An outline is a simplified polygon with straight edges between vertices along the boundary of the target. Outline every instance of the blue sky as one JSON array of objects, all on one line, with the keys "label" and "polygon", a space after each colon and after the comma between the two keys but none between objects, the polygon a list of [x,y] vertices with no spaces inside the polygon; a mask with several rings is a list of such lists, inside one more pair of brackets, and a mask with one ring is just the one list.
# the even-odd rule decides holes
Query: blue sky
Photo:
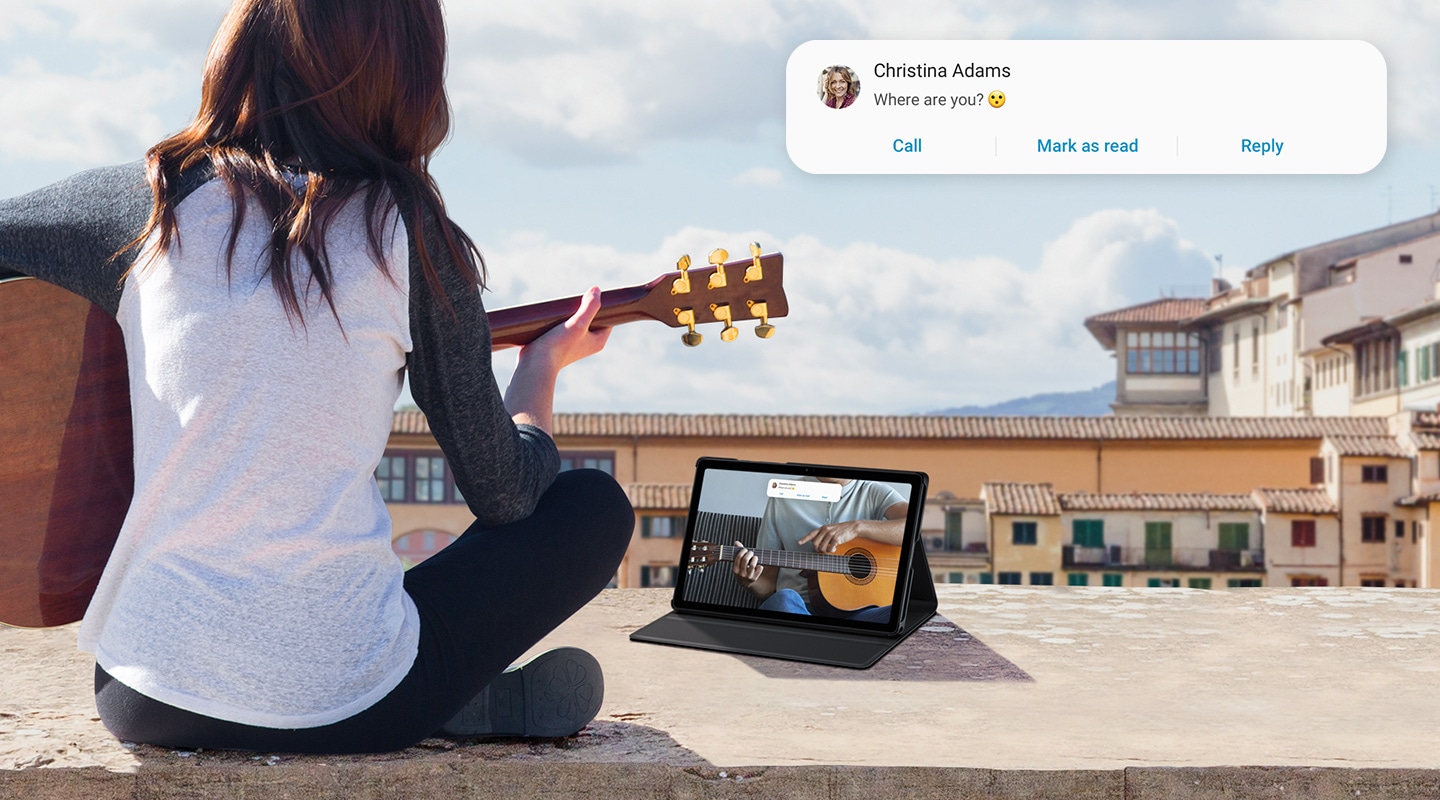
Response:
[{"label": "blue sky", "polygon": [[[1118,0],[1025,0],[952,2],[739,0],[674,3],[633,0],[482,3],[453,0],[447,6],[452,42],[449,90],[457,113],[453,137],[434,165],[453,214],[481,245],[491,268],[491,307],[649,280],[687,252],[700,263],[713,246],[741,253],[750,239],[785,252],[792,313],[768,342],[749,335],[688,350],[668,327],[633,325],[617,331],[605,353],[565,371],[556,402],[563,411],[886,413],[920,411],[1094,386],[1112,377],[1114,364],[1080,326],[1087,314],[1205,285],[1220,254],[1228,275],[1290,249],[1430,212],[1440,197],[1440,52],[1426,36],[1440,29],[1440,5],[1396,0],[1245,0],[1153,3]],[[1379,168],[1362,176],[815,176],[794,168],[784,150],[782,79],[786,58],[798,43],[825,38],[1362,38],[1378,46],[1389,67],[1389,149]],[[86,167],[134,159],[193,114],[204,52],[226,4],[208,0],[8,0],[0,24],[0,196],[16,195]],[[1335,124],[1345,124],[1345,97],[1335,98]]]}]

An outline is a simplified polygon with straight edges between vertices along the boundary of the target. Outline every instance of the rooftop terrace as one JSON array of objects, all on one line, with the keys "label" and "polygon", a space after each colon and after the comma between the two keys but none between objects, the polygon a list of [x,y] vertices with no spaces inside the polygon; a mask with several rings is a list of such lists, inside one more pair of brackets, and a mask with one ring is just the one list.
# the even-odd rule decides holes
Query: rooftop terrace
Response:
[{"label": "rooftop terrace", "polygon": [[1440,797],[1440,592],[1402,589],[1259,589],[1230,591],[938,585],[942,614],[870,671],[853,671],[629,642],[628,633],[668,611],[668,590],[608,590],[542,644],[577,644],[595,652],[607,670],[607,696],[598,720],[577,737],[558,741],[477,743],[430,740],[401,753],[357,758],[179,751],[118,743],[94,719],[90,661],[75,649],[73,627],[44,631],[0,630],[0,798],[232,797],[420,797],[494,794],[511,797],[1002,797],[1133,798],[1168,797]]}]

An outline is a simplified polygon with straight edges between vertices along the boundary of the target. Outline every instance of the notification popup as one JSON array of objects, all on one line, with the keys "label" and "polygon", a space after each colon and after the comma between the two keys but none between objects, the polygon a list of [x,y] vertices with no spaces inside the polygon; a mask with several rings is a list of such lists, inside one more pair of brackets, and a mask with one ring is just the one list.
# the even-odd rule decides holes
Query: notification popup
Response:
[{"label": "notification popup", "polygon": [[786,71],[786,139],[791,160],[802,169],[815,174],[1359,174],[1373,169],[1386,153],[1387,75],[1385,61],[1375,46],[1359,41],[816,41],[804,43],[791,54]]}]

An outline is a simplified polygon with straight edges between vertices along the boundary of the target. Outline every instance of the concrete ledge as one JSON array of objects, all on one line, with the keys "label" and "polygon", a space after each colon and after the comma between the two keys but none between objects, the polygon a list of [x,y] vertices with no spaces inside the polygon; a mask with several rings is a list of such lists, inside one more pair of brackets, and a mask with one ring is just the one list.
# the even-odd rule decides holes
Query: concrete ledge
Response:
[{"label": "concrete ledge", "polygon": [[667,591],[609,590],[541,645],[576,644],[596,652],[607,672],[607,699],[596,722],[576,737],[552,741],[460,742],[429,740],[400,753],[350,758],[178,750],[118,743],[94,717],[90,660],[74,649],[74,630],[0,630],[0,798],[304,797],[540,796],[705,798],[758,797],[1241,798],[1440,797],[1440,591],[1345,589],[1225,591],[939,586],[943,614],[871,671],[852,671],[632,643],[627,634],[667,611]]},{"label": "concrete ledge", "polygon": [[805,767],[677,768],[656,764],[521,764],[448,766],[412,761],[388,763],[301,764],[273,767],[208,766],[115,773],[98,768],[14,772],[0,777],[0,798],[54,798],[58,800],[215,800],[252,796],[278,800],[342,797],[363,800],[420,797],[501,797],[519,800],[548,797],[727,800],[731,798],[777,797],[798,800],[872,800],[892,797],[925,800],[1064,798],[1068,800],[1178,800],[1221,798],[1299,798],[1321,800],[1360,798],[1426,799],[1440,797],[1440,772],[1423,770],[1279,768],[1131,768],[1107,771],[1042,771],[947,768],[822,766]]}]

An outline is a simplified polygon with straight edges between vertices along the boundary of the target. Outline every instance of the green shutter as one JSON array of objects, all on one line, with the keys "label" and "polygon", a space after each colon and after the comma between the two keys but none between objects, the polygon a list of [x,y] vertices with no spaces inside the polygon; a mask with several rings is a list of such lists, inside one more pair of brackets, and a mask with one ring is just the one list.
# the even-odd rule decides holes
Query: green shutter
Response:
[{"label": "green shutter", "polygon": [[963,550],[962,535],[962,528],[963,512],[959,510],[948,510],[945,515],[945,529],[944,533],[945,549],[952,552]]},{"label": "green shutter", "polygon": [[1188,588],[1208,590],[1212,588],[1212,579],[1208,578],[1190,578],[1188,581]]},{"label": "green shutter", "polygon": [[1153,566],[1165,566],[1171,563],[1172,524],[1168,522],[1145,522],[1146,546],[1146,564]]},{"label": "green shutter", "polygon": [[1102,582],[1104,586],[1111,587],[1119,587],[1123,586],[1123,574],[1108,573],[1102,575]]},{"label": "green shutter", "polygon": [[979,574],[979,584],[994,584],[994,572],[983,572]]},{"label": "green shutter", "polygon": [[1085,520],[1077,519],[1072,521],[1073,544],[1077,546],[1098,548],[1104,546],[1103,527],[1103,520]]},{"label": "green shutter", "polygon": [[1249,549],[1249,523],[1219,523],[1219,549],[1227,551],[1243,551]]},{"label": "green shutter", "polygon": [[1068,585],[1073,586],[1088,586],[1088,573],[1069,573],[1067,579]]}]

